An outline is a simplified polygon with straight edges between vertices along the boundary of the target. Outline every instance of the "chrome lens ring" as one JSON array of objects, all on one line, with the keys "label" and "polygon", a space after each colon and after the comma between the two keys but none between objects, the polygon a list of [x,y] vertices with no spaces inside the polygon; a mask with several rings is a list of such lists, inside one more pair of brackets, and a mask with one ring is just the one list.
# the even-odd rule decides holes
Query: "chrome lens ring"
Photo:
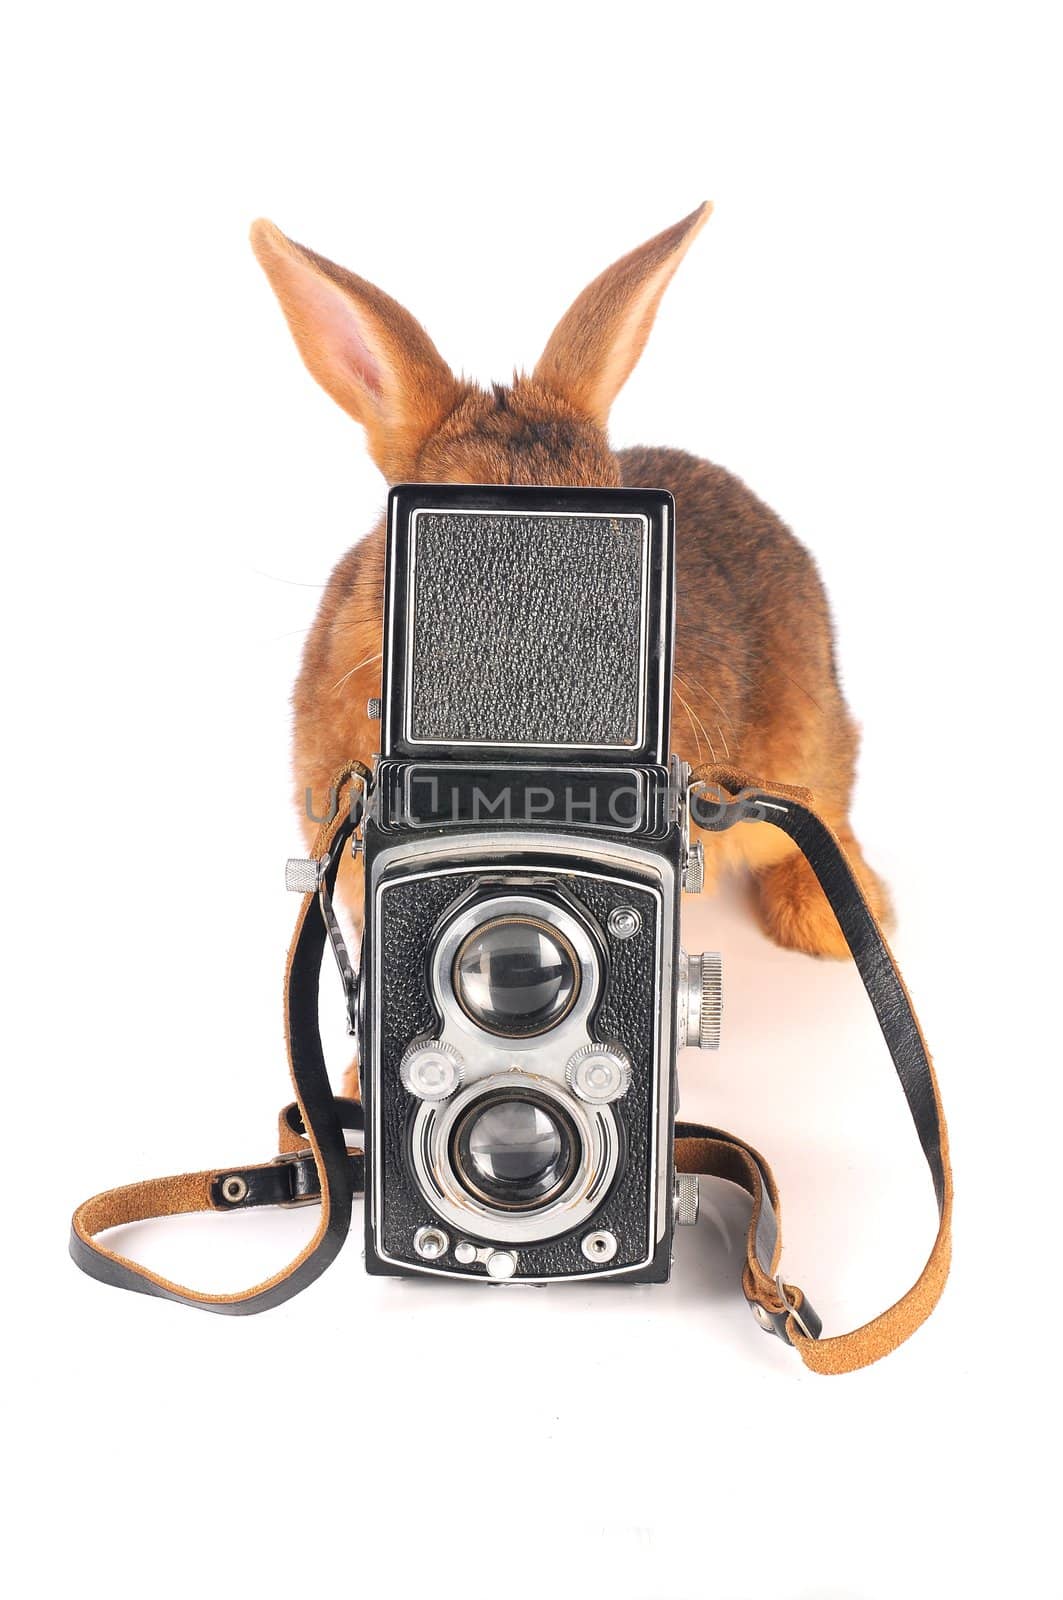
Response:
[{"label": "chrome lens ring", "polygon": [[[537,894],[500,890],[497,894],[480,895],[457,910],[436,940],[431,957],[431,984],[444,1019],[444,1036],[476,1041],[476,1058],[501,1065],[519,1054],[540,1052],[546,1035],[586,1040],[589,1017],[601,989],[602,973],[597,944],[579,916],[554,900]],[[461,953],[483,929],[504,926],[538,929],[550,939],[565,962],[573,964],[571,991],[543,1026],[532,1031],[506,1034],[477,1020],[455,989],[455,970]]]},{"label": "chrome lens ring", "polygon": [[[413,1170],[423,1194],[434,1210],[456,1227],[490,1242],[526,1243],[553,1238],[586,1222],[601,1205],[615,1176],[620,1154],[620,1129],[610,1106],[581,1103],[554,1082],[539,1076],[511,1070],[476,1081],[443,1105],[422,1102],[414,1115],[410,1148]],[[531,1101],[549,1109],[561,1127],[572,1130],[578,1145],[574,1161],[566,1166],[563,1181],[536,1202],[516,1209],[477,1195],[456,1169],[453,1156],[456,1130],[477,1110],[508,1101]]]},{"label": "chrome lens ring", "polygon": [[523,1090],[515,1094],[509,1086],[473,1101],[456,1124],[450,1137],[450,1166],[472,1197],[506,1211],[526,1211],[546,1206],[569,1186],[578,1164],[581,1141],[569,1115],[554,1100],[548,1101],[535,1091]]},{"label": "chrome lens ring", "polygon": [[451,966],[451,986],[458,1004],[474,1025],[502,1038],[531,1038],[553,1029],[573,1008],[580,990],[580,963],[570,941],[558,927],[540,917],[509,913],[490,917],[469,931],[458,947]]}]

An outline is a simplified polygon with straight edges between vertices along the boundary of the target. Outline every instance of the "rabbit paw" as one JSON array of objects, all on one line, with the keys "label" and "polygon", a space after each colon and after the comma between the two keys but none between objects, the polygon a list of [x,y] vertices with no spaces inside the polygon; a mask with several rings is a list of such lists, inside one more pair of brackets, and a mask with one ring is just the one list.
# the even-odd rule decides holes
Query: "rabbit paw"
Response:
[{"label": "rabbit paw", "polygon": [[341,1091],[342,1097],[359,1102],[361,1098],[360,1091],[359,1064],[356,1057],[347,1068],[343,1077]]},{"label": "rabbit paw", "polygon": [[[849,960],[851,953],[834,913],[811,868],[798,851],[773,866],[763,869],[757,875],[760,917],[766,933],[781,946],[815,956]],[[839,834],[839,838],[872,912],[883,927],[892,925],[892,911],[887,888],[864,860],[853,835]]]}]

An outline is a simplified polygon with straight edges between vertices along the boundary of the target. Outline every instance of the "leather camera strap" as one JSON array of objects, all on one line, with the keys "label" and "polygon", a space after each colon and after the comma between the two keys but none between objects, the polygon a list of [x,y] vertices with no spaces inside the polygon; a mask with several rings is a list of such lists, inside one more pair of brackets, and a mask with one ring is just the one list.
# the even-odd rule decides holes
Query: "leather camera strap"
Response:
[{"label": "leather camera strap", "polygon": [[[297,1100],[280,1113],[279,1155],[268,1162],[148,1180],[101,1193],[78,1207],[72,1224],[71,1255],[80,1268],[103,1282],[219,1313],[250,1314],[281,1303],[316,1279],[337,1255],[349,1230],[353,1195],[364,1188],[362,1151],[345,1143],[344,1130],[362,1128],[361,1104],[332,1096],[318,1026],[318,980],[327,929],[311,892],[301,904],[286,970],[285,1001],[289,1064]],[[889,1047],[931,1174],[939,1211],[939,1231],[927,1262],[915,1285],[888,1310],[853,1332],[822,1338],[820,1320],[800,1287],[784,1283],[778,1270],[782,1244],[778,1190],[767,1163],[751,1146],[720,1130],[681,1121],[676,1127],[676,1164],[680,1171],[725,1178],[752,1196],[742,1288],[761,1326],[795,1347],[807,1367],[819,1373],[839,1373],[865,1366],[897,1347],[928,1317],[942,1292],[949,1266],[952,1189],[945,1124],[934,1072],[915,1013],[887,944],[833,833],[814,812],[808,791],[753,783],[731,768],[711,767],[696,773],[694,789],[708,801],[696,820],[706,831],[719,831],[741,822],[770,822],[793,838],[814,870],[837,916]],[[287,1267],[262,1283],[232,1295],[201,1293],[166,1279],[102,1244],[98,1236],[114,1227],[170,1215],[202,1211],[222,1212],[319,1203],[319,1224],[310,1242]],[[355,824],[343,800],[352,775],[365,778],[366,770],[354,762],[336,779],[337,812],[312,849],[331,893],[341,854]]]},{"label": "leather camera strap", "polygon": [[926,1264],[913,1287],[882,1314],[849,1333],[821,1338],[819,1320],[798,1288],[783,1284],[777,1268],[781,1245],[777,1192],[769,1170],[754,1150],[725,1135],[727,1150],[719,1149],[719,1134],[677,1126],[677,1166],[682,1170],[716,1173],[738,1183],[754,1197],[742,1286],[761,1324],[795,1346],[806,1366],[819,1373],[840,1373],[868,1365],[903,1343],[929,1317],[943,1290],[950,1264],[953,1190],[945,1120],[932,1062],[910,997],[885,937],[833,832],[814,811],[812,794],[805,789],[758,783],[733,768],[712,764],[695,772],[691,799],[698,798],[695,822],[706,831],[721,831],[740,823],[770,823],[794,840],[811,866],[832,908],[852,954],[893,1061],[930,1173],[939,1214],[938,1230]]},{"label": "leather camera strap", "polygon": [[[344,1141],[343,1103],[334,1099],[323,1054],[318,1021],[318,985],[327,928],[314,892],[306,893],[301,903],[285,970],[285,1028],[295,1107],[282,1114],[280,1153],[274,1160],[252,1166],[217,1169],[147,1180],[101,1193],[83,1203],[73,1215],[70,1252],[78,1267],[105,1283],[225,1314],[250,1314],[281,1304],[319,1277],[342,1248],[350,1227],[355,1166]],[[299,1203],[300,1177],[291,1158],[296,1148],[304,1151],[315,1171],[315,1197],[320,1203],[318,1226],[310,1241],[289,1265],[260,1284],[231,1295],[203,1293],[173,1282],[101,1244],[97,1235],[111,1228],[160,1217],[191,1212],[243,1210],[251,1206]],[[331,895],[345,844],[355,829],[350,800],[351,778],[368,779],[368,769],[353,761],[338,774],[333,786],[334,816],[321,828],[310,855],[323,866],[324,881]]]}]

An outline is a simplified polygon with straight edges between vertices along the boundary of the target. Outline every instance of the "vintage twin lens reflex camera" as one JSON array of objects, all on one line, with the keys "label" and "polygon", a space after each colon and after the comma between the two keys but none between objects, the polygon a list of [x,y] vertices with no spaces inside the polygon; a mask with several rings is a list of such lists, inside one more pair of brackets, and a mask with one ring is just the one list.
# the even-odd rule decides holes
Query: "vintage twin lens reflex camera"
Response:
[{"label": "vintage twin lens reflex camera", "polygon": [[358,1007],[366,1144],[366,1266],[375,1274],[433,1273],[489,1281],[539,1282],[599,1276],[645,1282],[668,1278],[674,1224],[696,1216],[697,1179],[674,1174],[677,1048],[718,1042],[721,974],[716,956],[686,956],[679,944],[680,890],[700,888],[700,852],[690,848],[684,770],[668,751],[673,649],[674,511],[671,496],[661,491],[404,485],[389,500],[380,753],[364,818],[365,917]]}]

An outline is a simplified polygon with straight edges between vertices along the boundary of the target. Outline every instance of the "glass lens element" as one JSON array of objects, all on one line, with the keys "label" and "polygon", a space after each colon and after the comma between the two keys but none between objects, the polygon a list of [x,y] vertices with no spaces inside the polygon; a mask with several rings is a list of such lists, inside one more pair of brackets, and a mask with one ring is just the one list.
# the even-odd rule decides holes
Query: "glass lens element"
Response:
[{"label": "glass lens element", "polygon": [[454,1132],[453,1161],[462,1184],[478,1197],[507,1209],[521,1209],[547,1203],[569,1183],[577,1163],[578,1137],[566,1114],[531,1095],[499,1095],[471,1107]]},{"label": "glass lens element", "polygon": [[468,1146],[472,1165],[479,1177],[493,1183],[524,1185],[537,1183],[553,1169],[561,1153],[561,1135],[555,1122],[544,1109],[526,1101],[512,1100],[498,1103],[481,1113],[469,1131]]},{"label": "glass lens element", "polygon": [[454,962],[453,983],[459,1002],[472,1020],[491,1032],[510,1037],[523,1037],[547,1030],[568,1012],[579,989],[579,968],[573,949],[558,929],[530,917],[509,916],[495,919],[474,930],[459,948]]}]

